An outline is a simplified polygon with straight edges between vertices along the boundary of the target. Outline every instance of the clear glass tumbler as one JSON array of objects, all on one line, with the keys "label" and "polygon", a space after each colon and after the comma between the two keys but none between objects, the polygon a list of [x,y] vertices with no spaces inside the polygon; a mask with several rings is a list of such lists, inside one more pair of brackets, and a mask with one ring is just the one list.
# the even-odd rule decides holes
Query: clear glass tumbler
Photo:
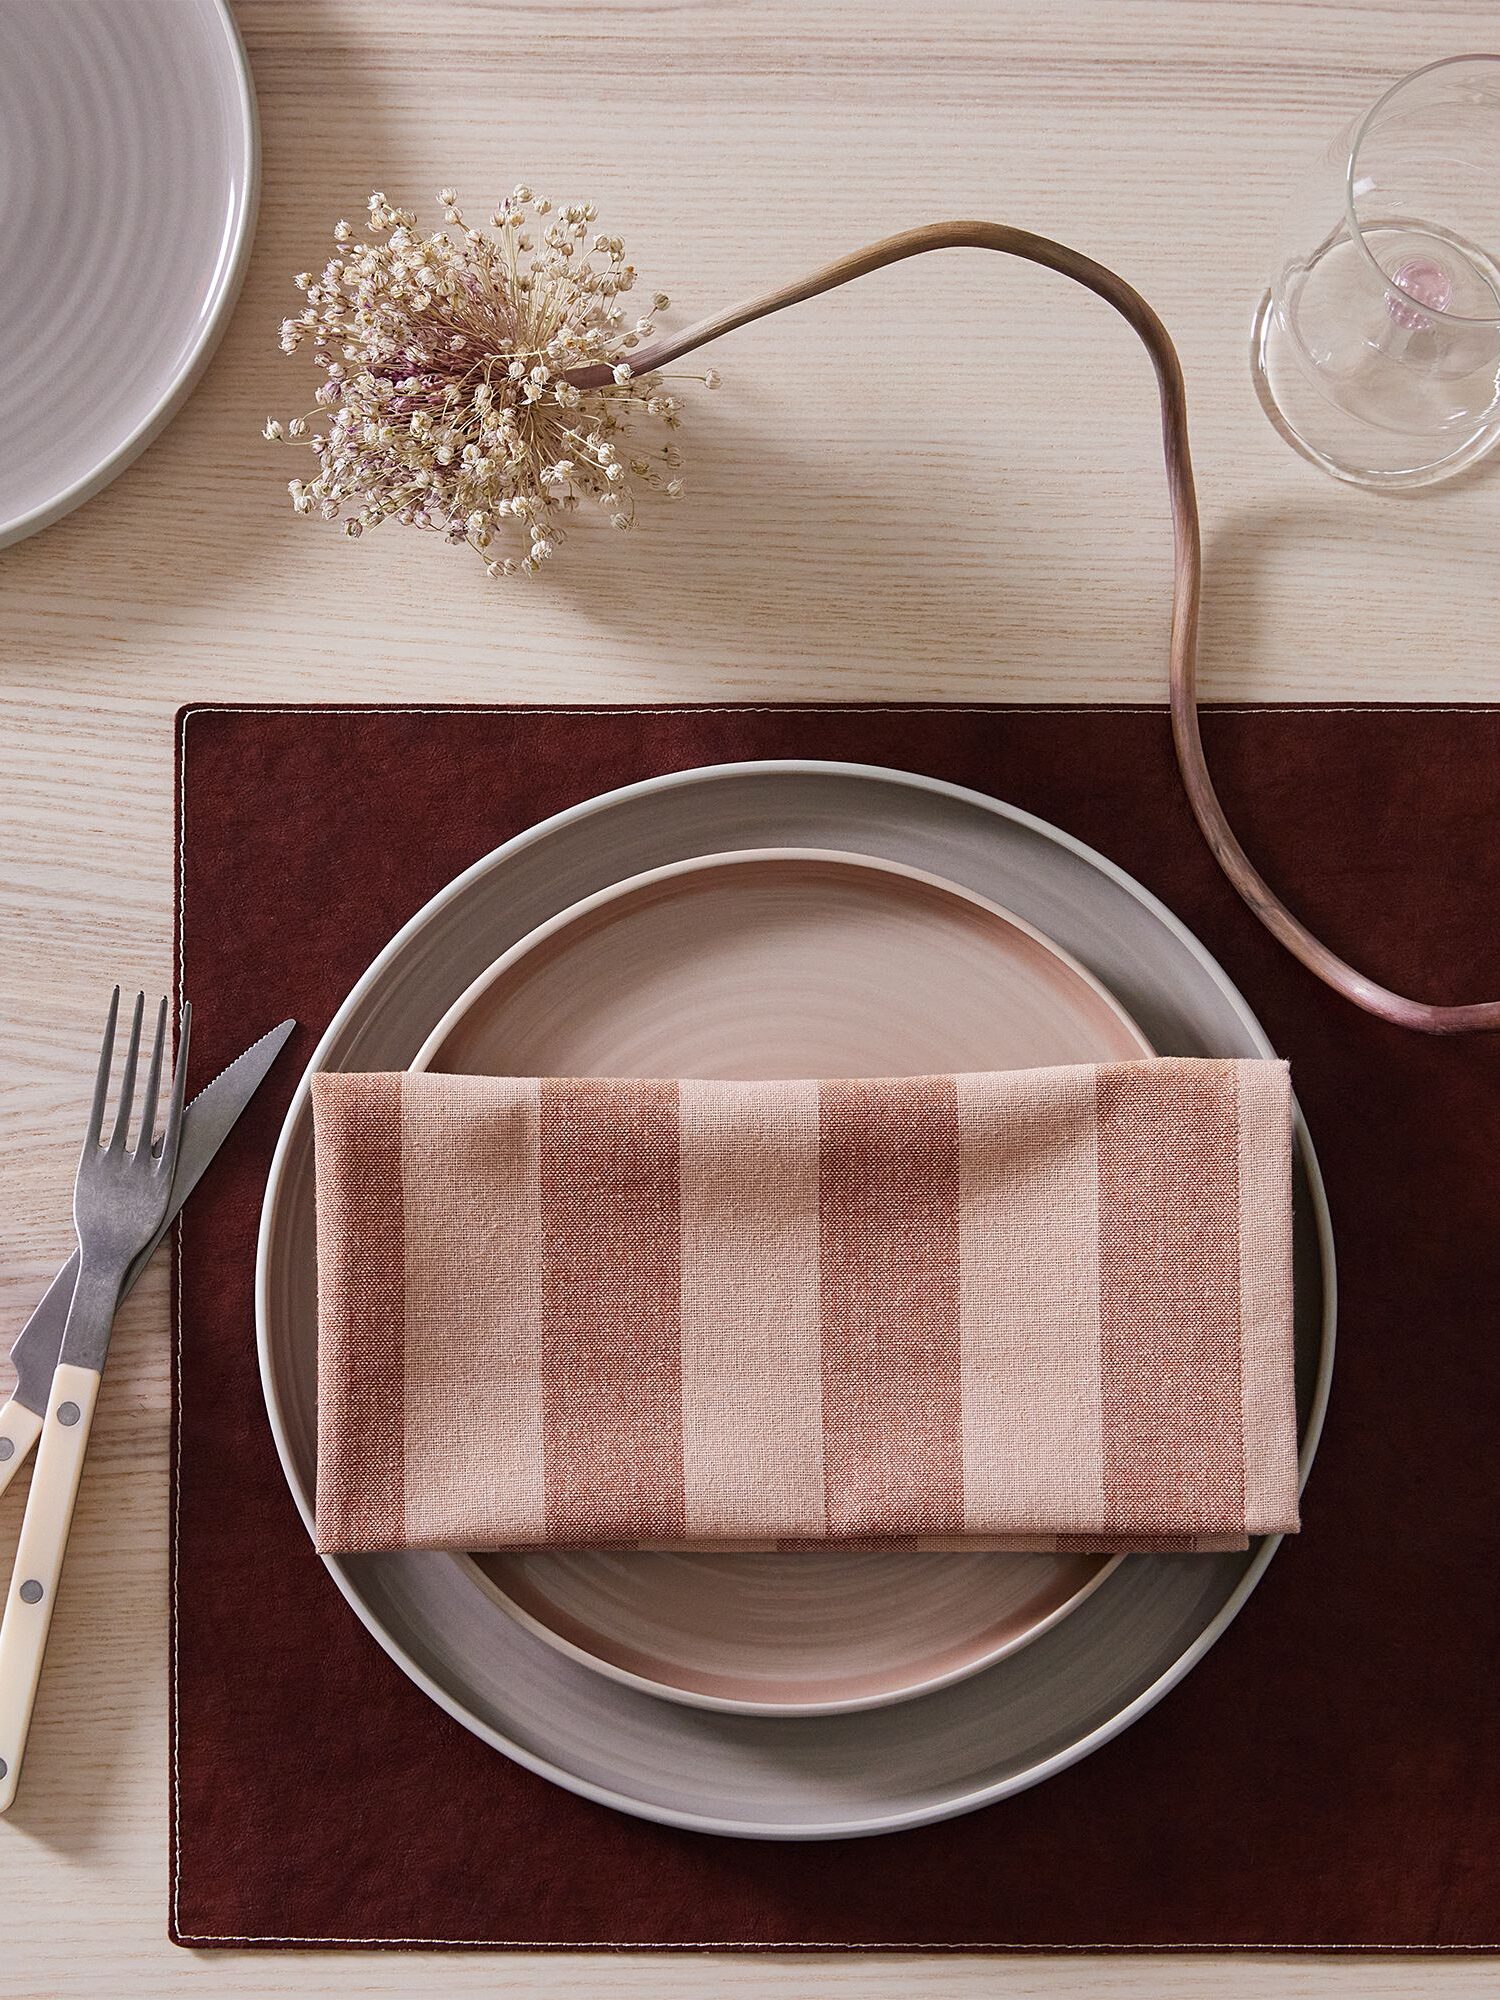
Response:
[{"label": "clear glass tumbler", "polygon": [[1256,383],[1265,412],[1288,442],[1334,477],[1377,488],[1429,485],[1463,471],[1500,439],[1500,55],[1469,55],[1429,64],[1394,86],[1334,144],[1298,187],[1284,219],[1274,280],[1257,314],[1252,351]]}]

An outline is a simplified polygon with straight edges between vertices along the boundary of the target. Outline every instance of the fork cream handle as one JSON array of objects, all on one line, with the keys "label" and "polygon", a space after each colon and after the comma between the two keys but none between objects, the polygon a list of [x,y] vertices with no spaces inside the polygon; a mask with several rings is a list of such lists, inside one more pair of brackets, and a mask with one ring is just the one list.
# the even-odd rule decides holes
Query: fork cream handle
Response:
[{"label": "fork cream handle", "polygon": [[42,1430],[43,1419],[23,1404],[12,1399],[0,1406],[0,1494],[4,1493],[16,1475]]},{"label": "fork cream handle", "polygon": [[15,1796],[101,1377],[96,1371],[64,1363],[56,1369],[0,1629],[0,1814],[8,1810]]}]

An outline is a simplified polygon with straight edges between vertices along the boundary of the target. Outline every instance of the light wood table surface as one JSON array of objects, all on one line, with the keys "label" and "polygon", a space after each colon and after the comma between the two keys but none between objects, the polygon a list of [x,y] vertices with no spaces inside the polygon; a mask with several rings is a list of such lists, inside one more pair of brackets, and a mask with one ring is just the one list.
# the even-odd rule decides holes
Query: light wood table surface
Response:
[{"label": "light wood table surface", "polygon": [[[69,1242],[68,1194],[105,987],[113,978],[157,988],[170,977],[172,711],[187,699],[427,701],[805,698],[1156,699],[1162,691],[1170,559],[1149,364],[1108,310],[1045,273],[970,252],[904,266],[721,344],[722,391],[693,398],[682,436],[690,498],[626,536],[580,531],[542,584],[488,584],[477,561],[391,527],[357,545],[290,512],[283,483],[296,466],[258,435],[265,414],[303,408],[311,371],[276,348],[293,272],[322,258],[330,226],[376,187],[416,203],[453,181],[480,207],[521,178],[558,199],[595,198],[652,287],[693,316],[902,226],[953,215],[1001,218],[1068,239],[1133,278],[1164,316],[1184,355],[1207,534],[1204,690],[1216,697],[1500,698],[1494,646],[1500,477],[1403,500],[1340,489],[1286,451],[1258,411],[1247,368],[1250,316],[1269,271],[1277,212],[1293,177],[1347,119],[1412,66],[1500,40],[1490,4],[1258,0],[803,0],[515,0],[238,0],[264,121],[264,185],[254,264],[227,339],[186,409],[143,459],[79,512],[0,559],[0,1326],[18,1327]],[[881,1995],[1440,1995],[1500,1991],[1500,1967],[1480,1960],[1148,1958],[190,1956],[166,1943],[166,1268],[160,1259],[120,1319],[19,1807],[0,1829],[0,1995],[551,1993]],[[6,1575],[20,1501],[0,1515]]]}]

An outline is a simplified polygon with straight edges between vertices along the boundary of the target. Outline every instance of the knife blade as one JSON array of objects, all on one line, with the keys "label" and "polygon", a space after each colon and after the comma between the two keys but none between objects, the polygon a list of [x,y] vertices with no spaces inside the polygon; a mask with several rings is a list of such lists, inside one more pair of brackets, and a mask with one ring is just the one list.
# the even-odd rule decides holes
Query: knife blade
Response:
[{"label": "knife blade", "polygon": [[[163,1227],[131,1267],[120,1297],[129,1292],[283,1047],[297,1023],[288,1018],[253,1044],[196,1095],[186,1110],[176,1173]],[[10,1348],[17,1379],[10,1399],[39,1417],[45,1412],[72,1297],[79,1259],[76,1249],[60,1269]],[[0,1490],[16,1466],[0,1466]]]}]

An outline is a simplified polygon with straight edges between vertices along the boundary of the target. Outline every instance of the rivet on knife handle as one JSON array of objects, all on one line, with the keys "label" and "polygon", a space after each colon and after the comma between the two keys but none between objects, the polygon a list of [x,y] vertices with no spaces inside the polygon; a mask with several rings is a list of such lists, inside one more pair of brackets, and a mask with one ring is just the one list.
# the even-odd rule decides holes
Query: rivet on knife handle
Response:
[{"label": "rivet on knife handle", "polygon": [[4,1493],[20,1468],[42,1430],[42,1417],[14,1399],[0,1406],[0,1494]]}]

